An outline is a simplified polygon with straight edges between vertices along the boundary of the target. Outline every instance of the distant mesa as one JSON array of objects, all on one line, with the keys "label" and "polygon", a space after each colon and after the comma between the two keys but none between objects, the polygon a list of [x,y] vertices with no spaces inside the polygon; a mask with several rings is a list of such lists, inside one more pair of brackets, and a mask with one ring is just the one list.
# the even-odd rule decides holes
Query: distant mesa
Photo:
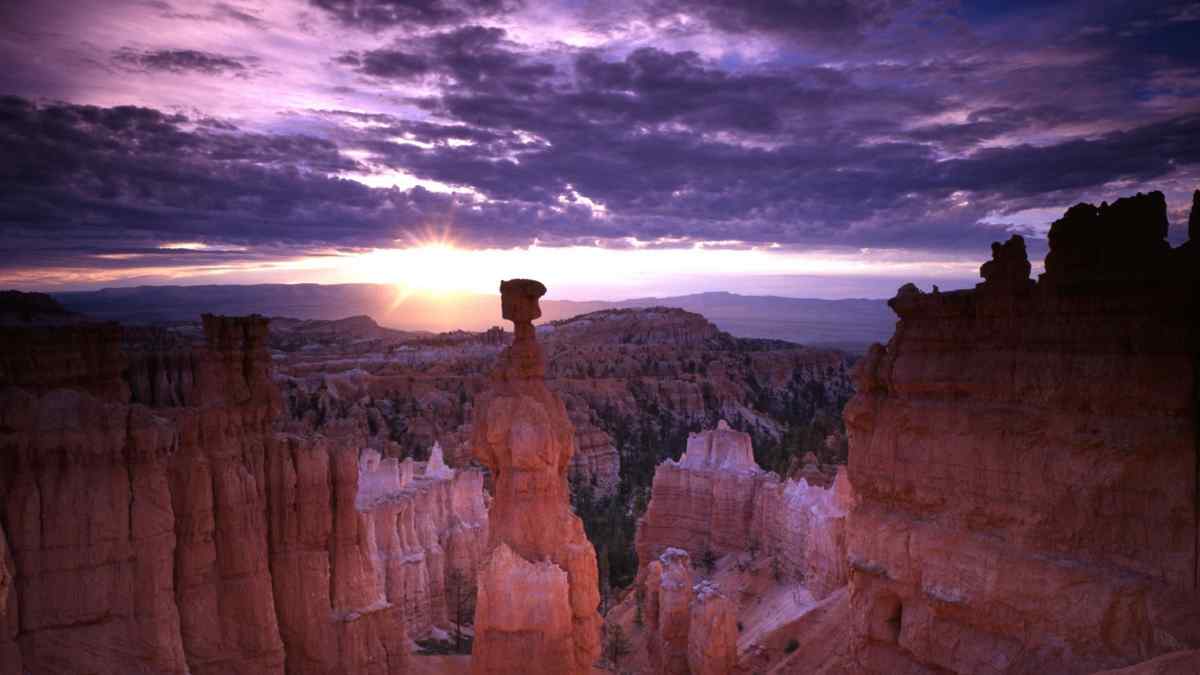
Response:
[{"label": "distant mesa", "polygon": [[9,290],[0,292],[0,325],[60,325],[87,321],[86,317],[69,311],[50,295],[42,293]]},{"label": "distant mesa", "polygon": [[[438,333],[460,330],[483,331],[494,326],[494,296],[466,294],[448,301],[419,294],[400,296],[392,284],[263,284],[259,285],[147,286],[57,293],[53,296],[69,310],[100,320],[111,320],[129,324],[151,324],[193,320],[202,312],[231,315],[259,314],[278,318],[277,330],[291,330],[298,320],[355,321],[341,330],[372,330],[354,323],[369,315],[381,329]],[[739,337],[777,339],[810,346],[831,347],[861,354],[871,342],[887,340],[896,322],[882,299],[825,300],[712,292],[679,296],[606,301],[539,300],[541,327],[601,310],[640,310],[657,307],[678,309],[700,314],[724,331]]]}]

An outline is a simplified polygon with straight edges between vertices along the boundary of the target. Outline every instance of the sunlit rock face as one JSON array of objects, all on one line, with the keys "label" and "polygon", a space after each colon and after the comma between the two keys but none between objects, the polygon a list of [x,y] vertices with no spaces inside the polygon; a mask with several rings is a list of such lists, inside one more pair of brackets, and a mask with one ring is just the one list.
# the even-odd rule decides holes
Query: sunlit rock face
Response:
[{"label": "sunlit rock face", "polygon": [[760,485],[767,480],[767,474],[754,463],[748,434],[732,430],[722,422],[718,429],[690,435],[685,453],[679,461],[666,460],[657,467],[652,485],[651,498],[645,514],[639,522],[636,538],[636,547],[641,567],[656,559],[668,548],[680,548],[698,559],[708,552],[719,555],[727,552],[748,550],[751,542],[750,524],[753,518],[755,496]]},{"label": "sunlit rock face", "polygon": [[758,549],[777,558],[782,576],[804,585],[816,599],[821,599],[847,584],[846,526],[847,516],[854,498],[845,472],[841,469],[829,489],[810,484],[805,480],[779,480],[772,473],[760,484],[754,500],[754,511],[750,526],[751,543]]},{"label": "sunlit rock face", "polygon": [[686,450],[679,462],[679,466],[693,470],[714,470],[734,473],[741,472],[757,473],[761,470],[755,463],[749,434],[732,430],[722,419],[715,430],[705,433],[693,434],[689,436]]},{"label": "sunlit rock face", "polygon": [[0,373],[0,500],[12,580],[0,626],[0,649],[6,673],[398,673],[404,671],[406,640],[399,609],[387,602],[363,536],[368,518],[355,508],[358,486],[358,449],[321,440],[274,434],[280,396],[268,376],[266,319],[204,316],[202,341],[195,345],[146,328],[126,332],[106,324],[50,329],[3,329],[5,367]]},{"label": "sunlit rock face", "polygon": [[764,471],[754,462],[750,436],[721,422],[716,429],[690,435],[684,455],[678,461],[666,460],[656,468],[648,509],[638,525],[635,548],[644,574],[645,566],[673,547],[697,557],[756,551],[778,558],[782,573],[792,580],[802,581],[819,598],[846,584],[845,519],[850,499],[848,482],[842,477],[829,488],[812,485],[806,480],[785,480],[773,473]]},{"label": "sunlit rock face", "polygon": [[890,343],[873,348],[857,370],[857,394],[844,412],[850,436],[849,476],[856,499],[847,530],[855,657],[861,672],[1079,673],[1128,665],[1165,652],[1200,646],[1200,605],[1197,551],[1197,281],[1200,263],[1193,246],[1172,250],[1166,245],[1166,205],[1159,192],[1099,207],[1077,205],[1052,226],[1045,273],[1036,284],[1019,276],[1028,268],[1019,238],[993,248],[994,260],[983,267],[984,282],[970,291],[922,293],[909,284],[889,303],[901,319]]},{"label": "sunlit rock face", "polygon": [[482,472],[469,469],[453,470],[440,463],[440,448],[435,448],[428,463],[382,459],[371,449],[362,450],[359,457],[359,488],[355,506],[365,519],[365,538],[376,586],[384,592],[383,601],[397,608],[410,635],[417,638],[426,636],[432,628],[449,625],[452,618],[449,596],[457,590],[449,586],[455,582],[467,584],[457,592],[469,594],[487,543],[487,508],[484,497]]},{"label": "sunlit rock face", "polygon": [[442,448],[440,443],[435,442],[430,454],[425,473],[426,476],[431,478],[450,479],[454,477],[454,470],[448,467],[445,462]]},{"label": "sunlit rock face", "polygon": [[[566,476],[574,445],[574,431],[562,400],[547,388],[544,379],[545,366],[531,321],[541,315],[537,302],[546,289],[537,281],[513,280],[501,284],[503,316],[515,324],[515,339],[493,374],[490,388],[476,400],[471,445],[474,456],[494,474],[495,488],[489,518],[489,550],[479,576],[472,665],[473,673],[589,673],[600,652],[600,616],[596,556],[578,517],[570,510]],[[564,608],[569,609],[567,631],[562,620]]]}]

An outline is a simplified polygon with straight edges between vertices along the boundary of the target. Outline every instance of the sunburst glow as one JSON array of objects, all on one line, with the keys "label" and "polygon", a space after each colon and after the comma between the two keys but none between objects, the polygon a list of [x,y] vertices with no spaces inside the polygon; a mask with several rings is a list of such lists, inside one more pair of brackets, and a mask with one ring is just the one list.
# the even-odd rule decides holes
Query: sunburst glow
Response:
[{"label": "sunburst glow", "polygon": [[636,241],[629,248],[567,247],[533,246],[509,249],[475,249],[460,247],[447,235],[407,241],[408,246],[344,255],[324,275],[327,282],[366,282],[395,284],[399,302],[413,293],[443,297],[466,293],[495,293],[499,280],[521,276],[537,278],[566,297],[591,297],[602,287],[615,297],[656,290],[664,279],[725,280],[735,276],[806,275],[834,275],[867,276],[884,273],[904,274],[918,272],[934,276],[971,276],[975,266],[949,262],[895,259],[891,250],[866,250],[851,254],[780,252],[763,247],[745,248],[724,248],[699,245],[689,248],[653,248]]}]

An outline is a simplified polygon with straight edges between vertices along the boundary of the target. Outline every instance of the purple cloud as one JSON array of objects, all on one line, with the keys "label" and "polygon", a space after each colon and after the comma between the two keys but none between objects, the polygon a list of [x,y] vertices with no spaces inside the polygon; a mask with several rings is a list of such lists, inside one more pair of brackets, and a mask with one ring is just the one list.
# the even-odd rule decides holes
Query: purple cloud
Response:
[{"label": "purple cloud", "polygon": [[[1049,225],[1028,214],[1162,186],[1176,222],[1200,177],[1200,57],[1187,2],[1138,7],[1119,2],[985,5],[899,0],[843,0],[795,3],[640,0],[579,9],[572,4],[494,0],[315,0],[309,3],[155,3],[82,1],[57,14],[31,5],[0,8],[0,56],[13,65],[0,78],[0,148],[9,159],[0,170],[0,242],[11,252],[0,268],[76,265],[115,268],[150,259],[169,267],[389,246],[431,226],[449,227],[463,246],[581,245],[620,247],[632,239],[658,246],[778,244],[786,250],[888,248],[970,258],[1011,227],[1037,238]],[[209,245],[198,251],[160,249],[179,240]],[[154,36],[153,45],[127,43],[129,35]]]},{"label": "purple cloud", "polygon": [[189,49],[164,49],[141,51],[125,48],[114,53],[114,60],[123,65],[147,71],[161,71],[179,74],[189,72],[210,75],[219,75],[223,74],[244,77],[251,73],[257,60],[252,57],[236,57]]}]

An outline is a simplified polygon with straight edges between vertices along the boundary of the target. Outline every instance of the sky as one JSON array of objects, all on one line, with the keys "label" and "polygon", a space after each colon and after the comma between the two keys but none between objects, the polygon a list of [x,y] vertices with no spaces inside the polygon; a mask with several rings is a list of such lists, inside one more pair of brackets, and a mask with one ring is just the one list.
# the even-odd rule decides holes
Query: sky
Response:
[{"label": "sky", "polygon": [[1038,268],[1049,224],[1069,206],[1158,189],[1167,195],[1173,243],[1183,241],[1192,191],[1200,186],[1200,2],[955,2],[951,0],[222,0],[7,0],[0,10],[0,287],[50,291],[151,284],[377,281],[428,290],[494,291],[498,278],[542,278],[554,298],[601,299],[721,290],[800,297],[889,297],[907,280],[949,288],[971,286],[992,242],[1022,233]]}]

